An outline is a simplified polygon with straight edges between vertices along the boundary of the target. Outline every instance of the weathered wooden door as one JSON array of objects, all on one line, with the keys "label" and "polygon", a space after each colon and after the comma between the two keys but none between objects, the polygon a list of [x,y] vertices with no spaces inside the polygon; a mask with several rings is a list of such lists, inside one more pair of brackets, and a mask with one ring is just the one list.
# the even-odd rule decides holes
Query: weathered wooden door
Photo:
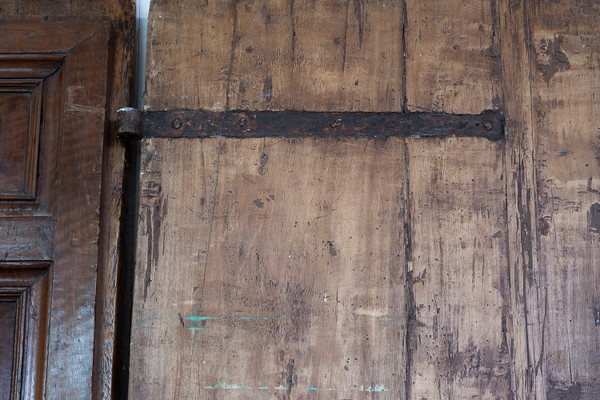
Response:
[{"label": "weathered wooden door", "polygon": [[0,24],[0,399],[89,399],[92,395],[92,374],[97,327],[95,315],[103,306],[96,307],[97,291],[97,270],[101,263],[100,238],[100,210],[110,209],[100,203],[103,172],[103,158],[110,103],[111,83],[111,26],[109,20],[76,18],[1,18]]},{"label": "weathered wooden door", "polygon": [[[491,108],[505,113],[505,138],[496,142],[484,137],[359,137],[233,138],[145,138],[142,143],[138,237],[131,339],[129,398],[438,399],[595,399],[600,396],[599,187],[599,98],[600,10],[595,2],[481,1],[336,1],[281,0],[189,1],[154,1],[149,25],[146,106],[148,111],[199,109],[211,111],[247,110],[233,119],[241,130],[254,129],[253,110],[400,112],[433,111],[476,115]],[[161,136],[187,136],[178,132],[212,129],[210,121],[201,124],[182,111],[157,128]],[[324,129],[345,127],[343,115]]]}]

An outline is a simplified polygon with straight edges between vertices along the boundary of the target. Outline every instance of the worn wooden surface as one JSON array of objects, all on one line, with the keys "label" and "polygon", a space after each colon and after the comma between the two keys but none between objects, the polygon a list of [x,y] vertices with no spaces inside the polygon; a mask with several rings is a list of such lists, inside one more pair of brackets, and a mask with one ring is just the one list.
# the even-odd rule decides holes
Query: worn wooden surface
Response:
[{"label": "worn wooden surface", "polygon": [[46,366],[48,339],[48,327],[50,307],[52,266],[49,262],[11,262],[1,261],[0,266],[0,300],[10,302],[14,305],[14,312],[4,315],[4,318],[13,318],[12,324],[3,323],[0,327],[3,329],[1,337],[9,339],[5,343],[8,354],[4,353],[2,361],[12,364],[11,373],[7,380],[3,380],[0,392],[9,394],[2,398],[44,398],[44,383],[46,375]]},{"label": "worn wooden surface", "polygon": [[[223,396],[296,398],[315,397],[361,396],[380,391],[383,398],[404,398],[404,337],[406,310],[404,306],[403,197],[404,170],[403,139],[391,138],[385,141],[318,139],[295,140],[267,139],[148,141],[143,149],[142,192],[134,313],[130,396],[134,398],[211,398]],[[229,389],[232,394],[218,394]]]},{"label": "worn wooden surface", "polygon": [[[401,109],[403,85],[402,40],[402,3],[393,1],[334,1],[318,2],[306,0],[269,0],[265,1],[233,1],[225,4],[217,1],[179,3],[164,1],[153,1],[149,21],[146,104],[154,110],[180,108],[274,110],[285,109],[323,111],[323,104],[330,111],[391,111]],[[385,76],[386,79],[372,80],[373,76]]]},{"label": "worn wooden surface", "polygon": [[[410,376],[406,388],[411,399],[479,398],[484,399],[511,398],[509,343],[507,339],[508,297],[506,226],[502,143],[492,143],[479,139],[454,138],[437,140],[408,138],[411,231],[411,252],[408,279],[410,288],[408,346]],[[467,148],[469,153],[469,158],[462,157]]]},{"label": "worn wooden surface", "polygon": [[[509,287],[507,273],[507,242],[503,145],[482,140],[446,139],[441,140],[409,139],[407,148],[409,161],[410,244],[409,302],[408,363],[407,397],[414,399],[475,398],[490,399],[511,397],[512,390],[511,379],[512,369],[507,327],[509,315]],[[496,3],[492,1],[461,1],[427,2],[407,1],[407,22],[405,34],[406,48],[406,107],[409,111],[434,110],[452,113],[476,113],[499,106],[502,91],[498,74],[499,50]]]},{"label": "worn wooden surface", "polygon": [[483,109],[499,108],[501,90],[497,68],[499,61],[499,40],[497,36],[498,17],[495,0],[460,0],[428,1],[406,0],[407,25],[405,30],[406,54],[406,106],[409,111],[444,111],[450,113],[478,113]]},{"label": "worn wooden surface", "polygon": [[508,260],[508,273],[510,292],[510,312],[507,319],[507,334],[510,345],[512,368],[511,379],[515,397],[521,399],[546,399],[544,372],[538,365],[543,347],[542,309],[540,305],[542,287],[528,283],[539,280],[540,266],[538,262],[535,240],[537,230],[536,213],[536,183],[534,161],[533,99],[531,93],[532,67],[529,47],[521,44],[530,42],[531,32],[529,21],[530,4],[525,2],[500,1],[498,5],[500,18],[499,36],[501,40],[501,77],[503,93],[502,99],[506,122],[505,164]]},{"label": "worn wooden surface", "polygon": [[600,153],[600,10],[596,1],[585,2],[536,3],[531,13],[533,57],[532,92],[534,100],[534,125],[537,141],[535,150],[538,188],[538,204],[539,262],[543,267],[539,282],[529,283],[542,287],[543,333],[543,368],[546,379],[548,399],[571,398],[596,399],[600,392],[600,315],[600,298],[598,261],[600,257],[599,224],[600,181],[598,176]]},{"label": "worn wooden surface", "polygon": [[[142,189],[133,335],[131,394],[162,397],[251,398],[264,389],[266,397],[293,398],[341,398],[340,392],[301,389],[345,389],[351,380],[369,379],[388,390],[371,396],[418,399],[456,398],[591,399],[598,398],[600,309],[597,270],[600,204],[597,183],[599,10],[595,2],[516,2],[510,1],[376,2],[241,1],[220,2],[154,2],[150,17],[146,105],[153,110],[185,108],[271,110],[359,111],[441,111],[451,113],[478,113],[486,109],[501,109],[507,118],[505,143],[469,138],[387,140],[375,143],[360,138],[364,152],[356,153],[354,141],[269,139],[268,149],[260,139],[154,140],[144,143]],[[349,260],[338,258],[349,252],[354,259],[399,254],[397,284],[378,288],[403,320],[394,339],[379,332],[382,350],[395,340],[396,348],[361,375],[338,370],[335,358],[352,350],[359,353],[370,345],[363,333],[371,325],[361,325],[345,337],[341,332],[353,315],[343,303],[325,304],[333,279],[340,295],[370,293],[372,280],[357,280]],[[332,242],[336,255],[313,245],[343,228],[367,234],[370,220],[379,220],[389,231],[399,230],[394,238],[377,231],[378,242],[357,246],[339,237]],[[313,197],[335,204],[329,221],[321,221],[303,233],[286,227],[302,209],[304,219],[320,211],[303,205]],[[405,164],[389,185],[374,178],[368,190],[359,183],[381,161],[391,168],[401,161]],[[395,194],[398,205],[370,200],[371,219],[363,216],[358,202],[375,192],[381,199]],[[326,336],[325,310],[336,304],[337,330]],[[291,353],[315,348],[330,350],[310,363]],[[307,294],[278,290],[282,282],[303,282]],[[367,263],[374,279],[390,271],[379,257],[379,268]],[[311,316],[277,323],[267,318],[286,318],[293,309]],[[398,376],[393,385],[377,379],[383,368]],[[332,274],[316,268],[322,256],[331,258]],[[394,251],[366,250],[383,244],[400,246]],[[258,193],[267,186],[276,199]],[[273,309],[272,316],[248,312]],[[247,250],[250,242],[259,256]]]}]

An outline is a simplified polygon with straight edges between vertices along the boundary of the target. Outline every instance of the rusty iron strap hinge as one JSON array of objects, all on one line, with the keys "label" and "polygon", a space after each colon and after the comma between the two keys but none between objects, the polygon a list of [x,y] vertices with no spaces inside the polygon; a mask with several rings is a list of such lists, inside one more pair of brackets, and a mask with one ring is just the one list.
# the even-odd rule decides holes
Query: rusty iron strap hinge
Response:
[{"label": "rusty iron strap hinge", "polygon": [[163,111],[145,112],[131,108],[123,108],[118,111],[118,137],[135,141],[144,138],[204,138],[215,137],[248,138],[278,137],[287,138],[314,137],[401,137],[412,136],[431,137],[454,136],[479,137],[500,141],[504,136],[504,121],[502,113],[498,111],[485,111],[479,115],[465,114],[453,114],[420,112],[410,113],[311,112],[275,111],[238,111],[216,112],[196,110]]}]

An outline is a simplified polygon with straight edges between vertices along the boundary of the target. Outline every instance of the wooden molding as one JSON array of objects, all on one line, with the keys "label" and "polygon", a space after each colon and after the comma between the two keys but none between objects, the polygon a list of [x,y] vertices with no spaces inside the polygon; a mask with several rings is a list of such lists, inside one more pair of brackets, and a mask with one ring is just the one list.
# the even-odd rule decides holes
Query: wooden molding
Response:
[{"label": "wooden molding", "polygon": [[11,398],[21,398],[26,399],[41,398],[44,393],[44,388],[46,364],[46,351],[48,335],[49,309],[50,299],[51,263],[18,263],[0,262],[0,300],[16,303],[15,333],[14,340],[12,367]]}]

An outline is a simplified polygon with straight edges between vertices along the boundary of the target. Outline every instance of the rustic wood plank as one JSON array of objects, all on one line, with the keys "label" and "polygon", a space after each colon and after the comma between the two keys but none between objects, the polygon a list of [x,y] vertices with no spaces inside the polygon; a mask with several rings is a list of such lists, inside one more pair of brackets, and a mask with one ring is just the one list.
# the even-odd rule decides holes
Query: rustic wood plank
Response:
[{"label": "rustic wood plank", "polygon": [[403,138],[342,140],[318,139],[265,139],[145,140],[136,275],[130,394],[132,398],[250,398],[254,396],[327,398],[336,397],[370,398],[376,391],[381,398],[404,399],[404,340],[406,315],[404,280],[404,189],[405,169]]},{"label": "rustic wood plank", "polygon": [[372,1],[335,1],[317,2],[310,0],[298,1],[291,1],[290,17],[292,24],[291,50],[291,68],[285,68],[279,83],[279,90],[273,92],[273,107],[280,109],[291,108],[297,110],[320,111],[325,104],[328,111],[400,111],[403,104],[403,45],[402,40],[404,7],[402,2],[378,0]]},{"label": "rustic wood plank", "polygon": [[[142,152],[148,161],[142,176],[142,203],[134,311],[131,395],[174,396],[203,398],[224,395],[248,398],[256,386],[266,385],[279,399],[291,396],[331,398],[331,388],[360,399],[376,390],[384,398],[404,398],[404,356],[405,312],[403,234],[404,149],[401,141],[311,139],[301,141],[273,139],[211,140],[196,142],[147,141]],[[401,36],[402,6],[396,3],[384,17],[384,3],[357,4],[358,17],[354,17],[354,4],[271,1],[267,2],[191,3],[182,7],[155,2],[150,14],[147,101],[148,108],[260,109],[399,111],[401,107],[401,41],[382,37],[391,30]],[[166,331],[171,335],[161,350],[154,345]],[[371,189],[358,196],[354,192],[357,181]],[[171,193],[191,193],[198,200],[188,201]],[[163,177],[171,170],[171,179],[157,180],[157,169]],[[346,30],[346,61],[344,66],[343,35]],[[314,35],[326,23],[327,35]],[[363,71],[372,65],[381,75]],[[345,180],[349,170],[356,176],[355,180]],[[383,209],[400,218],[389,219]],[[373,23],[378,19],[387,21],[384,26]],[[366,251],[367,242],[378,251]],[[243,391],[227,390],[242,385]]]},{"label": "rustic wood plank", "polygon": [[[408,138],[411,235],[411,250],[408,276],[409,282],[409,322],[408,339],[410,379],[407,385],[407,396],[412,399],[435,398],[477,398],[486,399],[507,398],[511,397],[509,344],[507,340],[508,296],[506,225],[502,145],[478,139],[463,138],[427,139]],[[465,149],[469,149],[469,158],[464,157]]]},{"label": "rustic wood plank", "polygon": [[402,107],[402,79],[403,75],[402,48],[403,7],[401,2],[377,1],[317,2],[306,0],[271,0],[263,2],[243,1],[221,2],[186,2],[182,5],[157,1],[150,11],[149,28],[146,105],[153,110],[180,108],[219,110],[227,109],[337,111],[399,111]]},{"label": "rustic wood plank", "polygon": [[406,0],[407,22],[405,35],[406,47],[406,86],[407,108],[412,111],[444,111],[450,113],[478,113],[486,109],[499,108],[501,91],[498,72],[499,54],[499,41],[497,37],[497,19],[495,0],[469,0],[431,1]]},{"label": "rustic wood plank", "polygon": [[73,2],[70,0],[19,0],[18,4],[21,15],[73,15]]},{"label": "rustic wood plank", "polygon": [[538,185],[538,204],[539,262],[544,268],[540,281],[531,282],[543,288],[540,309],[543,316],[543,360],[536,367],[545,369],[548,399],[571,398],[590,399],[597,398],[600,391],[600,350],[598,338],[599,320],[597,312],[600,308],[600,273],[597,268],[600,257],[600,241],[598,212],[600,203],[598,173],[600,153],[599,129],[600,101],[600,59],[600,10],[596,1],[567,1],[555,3],[537,2],[531,11],[532,41],[535,72],[533,76],[534,124],[537,142],[535,150]]},{"label": "rustic wood plank", "polygon": [[[409,167],[411,267],[409,273],[409,329],[407,335],[409,345],[407,397],[412,399],[435,398],[510,398],[513,392],[511,352],[509,338],[510,298],[508,270],[503,146],[478,139],[417,140],[410,138],[408,142]],[[492,1],[476,1],[419,2],[409,0],[406,4],[406,106],[409,111],[433,110],[451,113],[476,113],[501,106],[502,89],[499,78],[500,49],[496,3]]]},{"label": "rustic wood plank", "polygon": [[543,347],[543,310],[540,306],[544,296],[544,288],[539,284],[542,271],[537,254],[537,212],[536,208],[537,190],[534,164],[535,134],[533,123],[533,103],[531,87],[532,73],[532,61],[529,47],[522,44],[531,42],[531,28],[529,22],[530,5],[526,2],[503,0],[498,3],[500,19],[499,36],[501,40],[501,74],[503,97],[503,110],[506,117],[505,156],[508,239],[508,254],[510,289],[510,314],[508,320],[508,335],[511,345],[510,349],[513,366],[512,381],[515,397],[521,399],[547,399],[544,367],[540,365]]}]

